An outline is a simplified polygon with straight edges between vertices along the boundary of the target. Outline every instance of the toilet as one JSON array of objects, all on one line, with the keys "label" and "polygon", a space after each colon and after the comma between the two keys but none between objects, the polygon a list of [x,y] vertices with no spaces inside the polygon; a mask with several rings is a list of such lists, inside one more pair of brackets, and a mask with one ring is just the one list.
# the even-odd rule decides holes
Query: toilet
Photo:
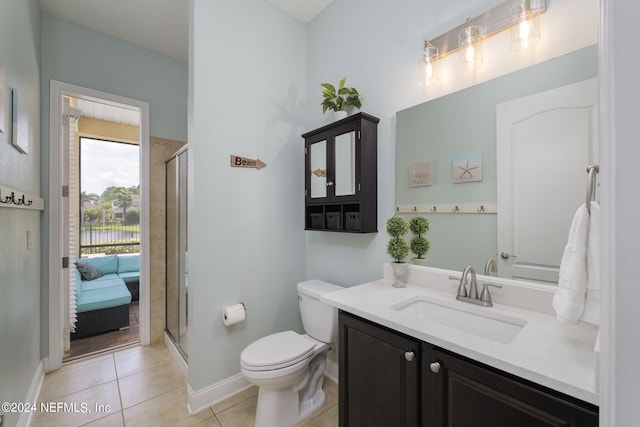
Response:
[{"label": "toilet", "polygon": [[305,334],[299,334],[293,331],[280,332],[259,339],[246,347],[240,355],[241,372],[249,382],[259,387],[255,427],[281,427],[293,425],[324,404],[325,396],[322,387],[328,352],[337,341],[338,331],[337,309],[319,301],[320,295],[342,289],[342,287],[318,280],[310,280],[297,284],[299,305]]}]

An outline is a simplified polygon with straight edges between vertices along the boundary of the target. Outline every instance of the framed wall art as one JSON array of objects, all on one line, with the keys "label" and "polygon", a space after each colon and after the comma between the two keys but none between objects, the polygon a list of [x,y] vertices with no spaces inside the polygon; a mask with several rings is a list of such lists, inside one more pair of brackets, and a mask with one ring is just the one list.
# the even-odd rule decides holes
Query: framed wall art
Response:
[{"label": "framed wall art", "polygon": [[28,154],[29,142],[29,137],[28,132],[29,128],[28,117],[28,109],[18,89],[12,87],[12,114],[13,124],[12,145],[22,153]]}]

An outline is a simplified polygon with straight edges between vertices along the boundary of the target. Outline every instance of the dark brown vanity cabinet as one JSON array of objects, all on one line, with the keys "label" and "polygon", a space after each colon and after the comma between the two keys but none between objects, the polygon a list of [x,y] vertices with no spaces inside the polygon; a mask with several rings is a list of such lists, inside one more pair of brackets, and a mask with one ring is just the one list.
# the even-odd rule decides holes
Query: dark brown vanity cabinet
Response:
[{"label": "dark brown vanity cabinet", "polygon": [[589,427],[598,426],[598,408],[589,404],[423,342],[344,312],[340,312],[340,335],[339,362],[340,370],[339,397],[340,427],[407,426],[442,427],[542,427],[556,426]]},{"label": "dark brown vanity cabinet", "polygon": [[364,233],[377,232],[377,128],[378,118],[361,112],[301,135],[305,140],[305,229],[331,231]]},{"label": "dark brown vanity cabinet", "polygon": [[339,426],[362,427],[406,427],[419,425],[420,391],[420,341],[401,335],[340,311],[339,322]]}]

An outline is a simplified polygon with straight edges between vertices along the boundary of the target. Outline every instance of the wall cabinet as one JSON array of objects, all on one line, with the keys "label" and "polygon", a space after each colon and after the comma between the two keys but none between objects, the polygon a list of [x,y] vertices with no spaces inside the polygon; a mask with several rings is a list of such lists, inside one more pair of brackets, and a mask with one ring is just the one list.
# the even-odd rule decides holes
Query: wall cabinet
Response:
[{"label": "wall cabinet", "polygon": [[377,128],[378,118],[361,112],[301,135],[305,140],[305,229],[364,233],[377,231]]},{"label": "wall cabinet", "polygon": [[589,404],[463,357],[344,312],[340,312],[340,361],[339,404],[340,427],[377,426],[470,427],[486,426],[497,427],[534,427],[565,426],[590,427],[598,425],[598,408]]}]

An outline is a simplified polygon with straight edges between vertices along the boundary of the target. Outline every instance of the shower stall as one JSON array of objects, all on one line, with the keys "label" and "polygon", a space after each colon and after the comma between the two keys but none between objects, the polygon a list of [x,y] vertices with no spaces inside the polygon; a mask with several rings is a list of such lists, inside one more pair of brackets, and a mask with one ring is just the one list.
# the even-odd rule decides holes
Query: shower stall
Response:
[{"label": "shower stall", "polygon": [[188,354],[188,340],[189,336],[187,304],[188,298],[188,270],[187,207],[188,203],[187,176],[188,165],[187,156],[188,147],[185,146],[168,159],[165,163],[166,175],[166,331],[186,361]]}]

